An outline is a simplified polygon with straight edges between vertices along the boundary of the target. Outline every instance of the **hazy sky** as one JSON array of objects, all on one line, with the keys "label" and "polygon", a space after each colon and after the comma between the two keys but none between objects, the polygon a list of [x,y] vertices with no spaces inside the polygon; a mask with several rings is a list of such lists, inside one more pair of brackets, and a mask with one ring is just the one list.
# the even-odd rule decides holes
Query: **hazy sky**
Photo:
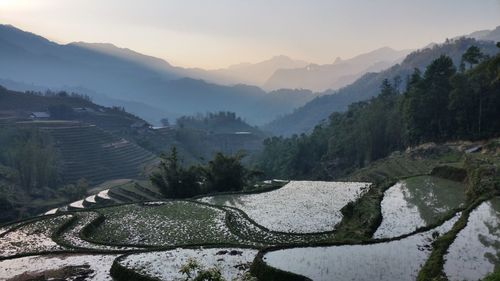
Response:
[{"label": "hazy sky", "polygon": [[0,22],[39,34],[61,44],[75,41],[98,42],[108,42],[144,53],[163,58],[175,65],[191,67],[216,68],[242,62],[256,62],[280,54],[317,63],[330,63],[338,56],[346,58],[384,46],[400,49],[421,47],[431,42],[441,42],[446,38],[484,29],[491,29],[500,24],[500,0],[332,0],[129,0],[0,0]]}]

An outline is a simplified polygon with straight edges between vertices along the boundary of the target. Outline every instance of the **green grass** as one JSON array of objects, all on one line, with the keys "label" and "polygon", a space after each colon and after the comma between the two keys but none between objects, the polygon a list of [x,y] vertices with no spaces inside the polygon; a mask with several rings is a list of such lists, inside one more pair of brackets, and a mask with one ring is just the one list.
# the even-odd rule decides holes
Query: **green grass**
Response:
[{"label": "green grass", "polygon": [[370,239],[382,221],[381,206],[380,204],[383,198],[385,191],[395,183],[395,180],[386,180],[385,182],[373,185],[368,192],[352,204],[349,204],[342,209],[343,217],[342,221],[336,226],[335,239],[339,241],[346,240],[366,240]]},{"label": "green grass", "polygon": [[492,273],[485,277],[482,281],[500,281],[500,269],[495,270],[493,273]]},{"label": "green grass", "polygon": [[365,167],[360,169],[344,178],[348,180],[355,181],[383,182],[385,180],[393,178],[400,178],[431,173],[432,169],[438,165],[441,164],[453,165],[461,167],[461,163],[463,155],[461,152],[451,150],[453,151],[431,153],[428,155],[422,155],[417,152],[411,153],[396,153],[386,158],[376,161]]},{"label": "green grass", "polygon": [[364,168],[360,169],[345,178],[354,181],[358,181],[381,182],[387,179],[394,178],[398,178],[430,173],[432,167],[436,165],[437,161],[428,159],[412,159],[405,155],[399,155],[382,160],[384,161],[377,161]]},{"label": "green grass", "polygon": [[426,262],[422,267],[417,277],[417,281],[440,280],[447,280],[443,271],[444,259],[444,255],[446,254],[449,247],[453,242],[460,231],[467,225],[467,221],[471,211],[483,201],[478,199],[474,204],[470,206],[465,210],[463,212],[459,220],[455,224],[451,230],[445,234],[441,236],[435,241],[433,243],[433,249],[430,256]]},{"label": "green grass", "polygon": [[171,201],[159,206],[146,206],[139,204],[126,205],[108,208],[100,210],[106,219],[91,233],[89,239],[103,243],[157,246],[169,246],[193,244],[240,243],[240,239],[229,231],[225,223],[225,212],[216,208],[192,202],[182,201]]}]

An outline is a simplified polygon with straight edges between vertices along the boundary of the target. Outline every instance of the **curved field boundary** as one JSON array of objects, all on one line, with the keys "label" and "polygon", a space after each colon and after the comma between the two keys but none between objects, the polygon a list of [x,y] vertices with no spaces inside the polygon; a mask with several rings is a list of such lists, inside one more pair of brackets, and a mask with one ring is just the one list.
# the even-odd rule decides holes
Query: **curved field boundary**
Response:
[{"label": "curved field boundary", "polygon": [[[297,277],[297,274],[281,270],[268,265],[262,258],[269,252],[300,247],[329,247],[334,246],[357,245],[366,245],[382,243],[401,240],[408,237],[431,230],[441,225],[459,213],[463,211],[462,209],[457,209],[445,216],[438,222],[434,223],[434,224],[419,228],[412,232],[398,237],[364,240],[350,240],[327,242],[320,242],[304,243],[292,245],[283,245],[273,246],[262,249],[256,257],[251,268],[251,273],[261,280],[285,281],[286,280],[311,280],[303,276]],[[265,277],[268,273],[270,277]],[[298,279],[289,279],[291,278],[300,278]],[[299,279],[304,278],[306,279]]]},{"label": "curved field boundary", "polygon": [[269,244],[273,245],[282,244],[290,244],[303,243],[310,240],[319,240],[332,239],[335,231],[320,233],[304,233],[306,234],[279,232],[271,231],[255,222],[243,211],[237,208],[226,206],[222,207],[222,209],[226,211],[226,216],[227,218],[226,223],[230,230],[236,235],[244,239],[257,243]]},{"label": "curved field boundary", "polygon": [[259,189],[243,191],[237,191],[219,192],[215,192],[197,195],[190,198],[186,198],[189,200],[196,200],[201,199],[206,197],[210,197],[228,195],[242,195],[255,194],[264,193],[276,190],[281,188],[287,184],[289,183],[289,181],[287,182],[274,182],[269,186]]},{"label": "curved field boundary", "polygon": [[260,250],[252,263],[250,270],[251,274],[256,277],[261,281],[313,281],[311,279],[301,275],[279,269],[272,267],[268,265],[264,262],[263,258],[266,252]]},{"label": "curved field boundary", "polygon": [[[100,214],[93,212],[88,212],[84,213],[75,214],[72,220],[61,226],[54,235],[52,239],[53,240],[60,245],[69,248],[81,251],[103,251],[107,253],[122,253],[127,252],[133,250],[140,250],[137,248],[128,248],[116,247],[104,245],[99,245],[87,242],[81,238],[81,234],[83,229],[89,224],[93,222],[98,219]],[[71,239],[77,240],[72,242]],[[64,237],[66,236],[70,236],[70,238]]]},{"label": "curved field boundary", "polygon": [[433,244],[433,248],[431,254],[426,262],[422,267],[417,277],[417,281],[436,280],[447,280],[446,276],[443,269],[444,263],[445,262],[444,258],[450,246],[456,238],[459,232],[467,226],[469,217],[472,211],[473,211],[484,202],[496,196],[500,196],[500,192],[497,192],[486,195],[480,197],[470,204],[462,213],[460,219],[456,222],[451,230],[437,239]]},{"label": "curved field boundary", "polygon": [[[172,201],[182,201],[210,207],[223,211],[225,214],[225,224],[234,235],[249,243],[235,244],[241,246],[257,245],[262,246],[273,244],[289,244],[304,243],[313,239],[332,239],[334,231],[330,231],[323,233],[312,233],[302,234],[271,231],[255,222],[250,218],[241,210],[233,207],[221,206],[193,200],[174,200]],[[99,225],[104,222],[105,216],[99,213],[99,217],[94,220],[82,228],[80,238],[85,241],[96,245],[120,247],[130,247],[146,249],[156,249],[166,247],[171,247],[171,245],[167,246],[150,245],[146,244],[112,243],[102,241],[91,238],[91,235]],[[162,201],[151,201],[117,204],[113,205],[113,207],[125,206],[135,204],[142,204],[150,202],[171,202],[172,200]],[[176,247],[182,247],[199,246],[199,244],[180,244]],[[259,237],[271,236],[273,239],[256,239],[251,236],[256,235]],[[101,209],[111,207],[109,206],[103,206],[91,209],[94,211]],[[280,242],[277,240],[285,240],[285,242]],[[228,244],[219,244],[222,245],[230,245]]]},{"label": "curved field boundary", "polygon": [[[105,221],[105,216],[99,213],[99,217],[87,225],[81,230],[80,234],[81,239],[90,243],[98,245],[118,247],[137,248],[143,249],[156,250],[174,247],[179,247],[183,248],[188,247],[213,246],[219,246],[226,245],[230,247],[232,246],[245,247],[252,247],[254,243],[243,244],[225,243],[213,243],[193,244],[189,243],[185,244],[167,245],[169,246],[157,245],[140,244],[118,243],[111,243],[98,240],[94,239],[90,237],[93,232],[97,227]],[[211,205],[206,203],[194,201],[186,200],[169,200],[165,201],[156,201],[138,202],[115,205],[115,207],[119,206],[123,206],[135,204],[143,204],[149,202],[165,202],[180,201],[198,204],[201,205],[206,206],[223,211],[225,214],[225,224],[231,232],[231,230],[227,224],[227,213],[224,209],[219,206]],[[153,208],[155,206],[149,206]],[[102,208],[107,208],[107,206]],[[239,236],[234,234],[240,238]]]},{"label": "curved field boundary", "polygon": [[185,249],[198,249],[202,247],[206,249],[215,248],[235,248],[258,249],[251,246],[245,246],[234,244],[207,244],[206,243],[207,247],[198,245],[194,245],[182,247],[166,247],[162,249],[148,250],[138,252],[134,253],[128,253],[120,256],[115,259],[113,263],[110,271],[111,275],[115,280],[122,281],[163,281],[159,279],[143,275],[142,275],[131,269],[123,266],[119,262],[126,258],[130,255],[135,254],[157,252],[163,252],[180,248]]},{"label": "curved field boundary", "polygon": [[61,228],[64,228],[71,224],[75,219],[74,215],[66,213],[61,215],[49,215],[47,216],[34,218],[33,220],[25,222],[15,226],[6,232],[2,234],[1,238],[5,235],[14,231],[16,231],[22,227],[27,226],[32,223],[38,222],[47,219],[55,218],[63,216],[71,216],[53,229],[51,234],[48,238],[61,247],[61,249],[45,250],[40,250],[27,252],[17,253],[7,256],[0,256],[0,261],[3,260],[12,259],[16,258],[36,255],[56,253],[67,253],[72,252],[62,245],[58,244],[54,238]]},{"label": "curved field boundary", "polygon": [[334,230],[320,232],[308,233],[298,233],[278,231],[270,230],[267,228],[261,225],[252,219],[242,210],[238,208],[230,206],[216,205],[204,202],[188,200],[185,201],[188,201],[193,202],[204,205],[217,208],[226,211],[226,209],[225,208],[234,210],[240,213],[240,215],[252,224],[262,230],[271,234],[275,235],[297,237],[312,237],[318,235],[330,235],[332,234],[336,231]]},{"label": "curved field boundary", "polygon": [[[324,236],[328,236],[332,237],[337,231],[337,227],[341,224],[343,219],[338,223],[334,226],[332,230],[302,233],[282,231],[271,230],[255,221],[255,220],[251,218],[242,210],[236,207],[231,206],[227,206],[220,204],[213,204],[205,202],[199,201],[197,200],[203,198],[210,197],[230,195],[244,195],[259,194],[277,190],[281,188],[289,182],[288,182],[276,187],[271,187],[264,190],[260,190],[243,192],[228,192],[216,193],[213,195],[196,196],[186,200],[195,200],[199,203],[206,204],[217,207],[226,208],[229,210],[234,210],[234,212],[239,212],[241,213],[235,217],[242,217],[261,230],[266,232],[272,235],[280,237],[305,237]],[[353,204],[357,202],[364,197],[369,193],[371,189],[375,188],[378,184],[371,183],[368,191],[354,201],[348,204]],[[344,209],[347,205],[340,210],[343,216],[344,214]],[[343,180],[338,182],[344,182]]]},{"label": "curved field boundary", "polygon": [[0,227],[4,228],[3,227],[9,228],[9,229],[1,233],[0,234],[0,238],[1,238],[7,234],[20,228],[31,223],[33,223],[42,220],[49,219],[61,216],[61,215],[65,215],[73,213],[73,211],[67,211],[69,212],[51,214],[47,215],[43,215],[35,217],[32,217],[21,220],[14,222],[10,222]]},{"label": "curved field boundary", "polygon": [[[246,215],[242,210],[232,207],[213,205],[208,203],[191,200],[174,200],[189,202],[207,206],[221,210],[226,213],[226,225],[231,232],[242,239],[251,242],[247,244],[237,244],[240,246],[245,246],[257,244],[263,246],[267,244],[280,245],[287,247],[308,246],[325,246],[344,245],[361,244],[364,242],[374,243],[385,242],[402,239],[415,234],[429,230],[440,225],[445,221],[451,218],[458,212],[465,208],[457,208],[450,211],[439,220],[432,224],[418,228],[414,231],[397,237],[378,239],[335,239],[335,234],[336,230],[327,232],[309,233],[292,233],[271,231],[258,224]],[[141,244],[115,243],[108,243],[90,238],[90,234],[106,219],[101,213],[99,217],[84,227],[81,232],[81,238],[86,241],[98,245],[120,247],[131,247],[147,249],[157,249],[171,246],[164,246]],[[252,238],[254,234],[261,237],[265,235],[271,235],[272,238],[266,241]],[[200,246],[200,244],[180,244],[176,247],[181,247]],[[139,201],[132,203],[118,204],[114,206],[124,206],[134,204],[141,204]],[[278,239],[285,239],[285,242],[277,243]],[[104,206],[92,210],[106,208],[109,206]],[[162,201],[148,201],[151,202],[164,202]],[[373,229],[377,229],[378,223]],[[245,230],[250,232],[245,234]],[[317,239],[322,241],[313,241]],[[390,186],[388,183],[385,187]]]}]

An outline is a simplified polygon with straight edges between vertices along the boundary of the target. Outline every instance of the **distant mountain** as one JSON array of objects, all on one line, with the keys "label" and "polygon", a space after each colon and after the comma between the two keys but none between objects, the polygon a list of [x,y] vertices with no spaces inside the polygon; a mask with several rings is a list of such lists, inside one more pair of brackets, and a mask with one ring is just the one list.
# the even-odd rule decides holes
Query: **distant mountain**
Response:
[{"label": "distant mountain", "polygon": [[213,70],[193,70],[187,75],[194,75],[205,80],[225,85],[244,84],[259,86],[264,85],[269,78],[273,75],[273,73],[279,69],[290,69],[303,67],[309,64],[309,63],[305,61],[292,59],[286,56],[280,55],[258,63],[242,63],[219,69]]},{"label": "distant mountain", "polygon": [[473,38],[477,40],[491,41],[498,42],[500,41],[500,26],[497,26],[495,29],[491,30],[484,30],[473,32],[467,35],[461,36],[459,37],[464,37]]},{"label": "distant mountain", "polygon": [[401,61],[412,50],[396,50],[386,47],[363,54],[359,55],[350,59],[344,60],[337,58],[333,64],[318,65],[312,64],[300,68],[290,69],[280,69],[275,72],[264,85],[264,88],[270,90],[275,89],[286,88],[309,89],[315,91],[324,91],[328,89],[337,89],[347,85],[353,82],[367,72],[381,71]]},{"label": "distant mountain", "polygon": [[[147,107],[139,106],[140,104],[162,110],[166,117],[173,119],[181,115],[190,115],[200,112],[233,111],[252,124],[262,124],[288,112],[301,105],[303,101],[312,99],[314,95],[304,96],[297,100],[292,98],[303,92],[290,90],[290,98],[282,100],[278,104],[274,102],[275,96],[269,94],[257,87],[237,85],[231,87],[218,85],[191,78],[196,77],[197,71],[172,66],[166,61],[108,44],[92,44],[80,42],[62,45],[50,41],[40,36],[20,30],[10,25],[0,25],[0,78],[22,83],[26,85],[43,85],[50,88],[85,88],[97,102],[104,94],[108,99],[130,102],[135,105],[130,111],[140,116],[148,117]],[[158,119],[154,120],[148,119],[151,123],[157,123]]]},{"label": "distant mountain", "polygon": [[384,79],[392,79],[398,75],[401,79],[402,83],[399,87],[404,87],[407,76],[411,74],[415,68],[424,69],[428,64],[441,55],[447,55],[451,57],[456,65],[458,65],[462,55],[468,47],[475,45],[479,47],[483,53],[492,55],[498,53],[499,50],[492,41],[480,41],[470,38],[459,38],[461,39],[451,40],[443,44],[435,45],[431,48],[427,48],[415,51],[409,54],[401,63],[381,72],[373,73],[367,73],[350,85],[335,91],[331,90],[321,93],[320,96],[297,109],[292,113],[277,119],[262,128],[277,135],[290,135],[310,132],[313,128],[324,120],[328,118],[330,114],[334,112],[345,111],[349,104],[368,99],[378,94],[381,84]]}]

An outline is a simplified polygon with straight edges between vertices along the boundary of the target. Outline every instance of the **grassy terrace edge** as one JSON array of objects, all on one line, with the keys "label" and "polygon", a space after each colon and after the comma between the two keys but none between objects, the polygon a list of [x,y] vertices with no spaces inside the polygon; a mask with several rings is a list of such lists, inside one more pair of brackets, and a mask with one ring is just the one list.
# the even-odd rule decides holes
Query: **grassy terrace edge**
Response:
[{"label": "grassy terrace edge", "polygon": [[[497,166],[487,159],[480,159],[473,156],[465,157],[465,168],[467,175],[466,179],[467,183],[467,188],[466,192],[469,196],[470,200],[461,217],[455,224],[451,230],[437,239],[433,244],[433,249],[430,256],[419,272],[416,281],[436,280],[440,281],[447,280],[447,278],[443,268],[444,264],[444,256],[447,252],[450,246],[456,238],[459,232],[467,226],[468,220],[470,213],[482,203],[496,196],[500,196],[500,172]],[[492,277],[496,274],[492,272]]]},{"label": "grassy terrace edge", "polygon": [[466,227],[471,212],[476,209],[479,205],[495,196],[495,194],[481,196],[481,197],[477,199],[464,210],[460,218],[453,226],[451,230],[436,239],[433,243],[432,251],[425,264],[421,268],[417,277],[417,281],[436,280],[447,280],[443,270],[444,262],[444,258],[450,245],[454,242],[459,232]]}]

